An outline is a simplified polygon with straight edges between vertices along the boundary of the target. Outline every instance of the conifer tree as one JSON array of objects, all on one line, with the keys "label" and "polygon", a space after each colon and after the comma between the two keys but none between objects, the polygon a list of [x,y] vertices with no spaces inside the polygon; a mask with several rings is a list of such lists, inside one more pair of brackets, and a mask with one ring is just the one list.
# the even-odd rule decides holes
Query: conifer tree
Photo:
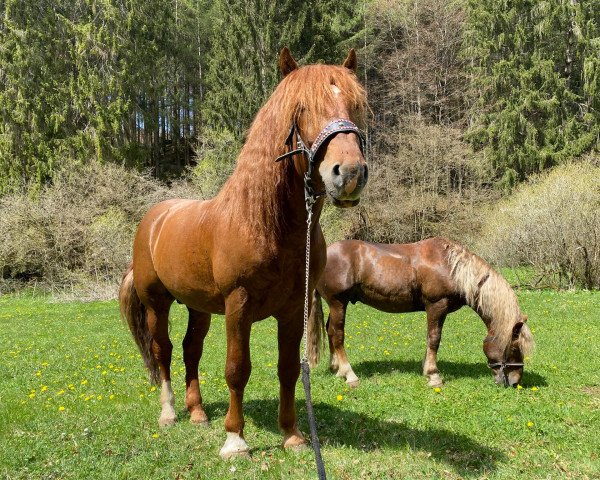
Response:
[{"label": "conifer tree", "polygon": [[466,54],[473,62],[473,82],[479,99],[472,111],[474,125],[467,136],[473,145],[483,149],[495,167],[502,184],[509,186],[533,173],[578,156],[597,146],[600,133],[600,114],[596,92],[600,86],[598,73],[599,53],[600,0],[591,0],[584,2],[573,0],[557,2],[531,0],[490,2],[471,0],[466,29]]}]

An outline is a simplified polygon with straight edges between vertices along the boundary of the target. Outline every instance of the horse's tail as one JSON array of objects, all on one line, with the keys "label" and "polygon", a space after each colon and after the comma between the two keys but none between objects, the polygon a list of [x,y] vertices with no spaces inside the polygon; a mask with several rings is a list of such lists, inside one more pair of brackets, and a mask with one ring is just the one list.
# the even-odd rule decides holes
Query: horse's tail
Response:
[{"label": "horse's tail", "polygon": [[325,325],[321,297],[318,291],[315,289],[313,293],[311,312],[308,320],[307,333],[307,354],[310,367],[315,367],[319,362],[321,353],[325,340]]},{"label": "horse's tail", "polygon": [[150,379],[152,383],[159,384],[159,369],[158,364],[152,352],[152,337],[148,328],[146,309],[142,303],[136,291],[133,280],[133,271],[131,265],[123,276],[119,292],[119,298],[121,317],[126,320],[130,330],[142,356],[145,365],[149,372]]}]

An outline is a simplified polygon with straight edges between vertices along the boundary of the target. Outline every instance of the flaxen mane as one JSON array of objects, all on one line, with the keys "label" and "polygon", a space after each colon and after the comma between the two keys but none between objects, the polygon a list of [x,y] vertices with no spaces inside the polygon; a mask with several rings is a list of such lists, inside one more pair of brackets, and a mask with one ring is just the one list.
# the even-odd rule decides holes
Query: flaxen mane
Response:
[{"label": "flaxen mane", "polygon": [[[317,123],[324,113],[336,100],[330,84],[338,87],[350,114],[350,119],[360,127],[364,126],[365,111],[367,107],[365,91],[351,71],[343,66],[310,65],[296,69],[284,78],[271,97],[259,112],[250,128],[247,139],[238,158],[235,174],[230,177],[215,200],[218,204],[218,210],[232,218],[243,219],[248,227],[268,238],[272,235],[278,236],[286,226],[275,222],[286,220],[280,210],[289,191],[287,183],[291,177],[290,171],[295,165],[290,161],[275,162],[276,157],[285,152],[285,141],[293,121],[301,114],[306,126],[313,126],[318,131],[324,126]],[[253,206],[252,210],[247,209],[249,205]]]},{"label": "flaxen mane", "polygon": [[[511,346],[513,326],[523,318],[516,295],[506,280],[485,261],[459,244],[449,242],[447,249],[447,258],[453,279],[464,296],[466,302],[484,318],[490,321],[489,329],[493,331],[498,344],[506,350]],[[533,349],[533,338],[527,325],[523,325],[519,339],[519,345],[524,356]]]}]

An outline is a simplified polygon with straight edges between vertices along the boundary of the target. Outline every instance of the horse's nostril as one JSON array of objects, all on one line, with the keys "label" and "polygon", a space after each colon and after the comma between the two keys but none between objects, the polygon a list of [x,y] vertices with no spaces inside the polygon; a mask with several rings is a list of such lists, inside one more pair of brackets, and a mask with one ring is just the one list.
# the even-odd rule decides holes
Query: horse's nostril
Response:
[{"label": "horse's nostril", "polygon": [[363,175],[365,182],[368,178],[368,166],[366,164],[364,166]]},{"label": "horse's nostril", "polygon": [[340,174],[340,166],[341,165],[337,164],[333,167],[332,171],[334,176],[339,176]]}]

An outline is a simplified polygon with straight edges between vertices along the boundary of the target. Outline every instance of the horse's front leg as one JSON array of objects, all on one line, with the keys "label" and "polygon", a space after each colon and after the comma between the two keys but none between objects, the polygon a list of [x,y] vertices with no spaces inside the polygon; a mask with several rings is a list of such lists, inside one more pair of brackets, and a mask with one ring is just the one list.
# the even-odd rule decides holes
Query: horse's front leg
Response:
[{"label": "horse's front leg", "polygon": [[345,333],[345,322],[347,305],[335,299],[329,304],[330,310],[329,318],[327,324],[327,331],[329,339],[330,353],[330,366],[332,371],[337,371],[336,376],[341,377],[346,379],[346,383],[351,387],[358,387],[359,381],[350,364],[344,347]]},{"label": "horse's front leg", "polygon": [[297,418],[295,406],[295,388],[300,371],[300,346],[303,334],[303,313],[302,308],[296,308],[293,314],[277,315],[278,325],[278,347],[279,351],[278,374],[280,385],[279,425],[284,435],[283,447],[297,449],[306,444],[304,437],[297,427]]},{"label": "horse's front leg", "polygon": [[440,387],[443,383],[437,367],[437,353],[440,345],[442,329],[448,309],[447,300],[443,299],[438,302],[426,305],[428,335],[427,336],[427,346],[425,358],[423,364],[423,373],[429,380],[428,385],[432,387]]},{"label": "horse's front leg", "polygon": [[251,373],[250,349],[249,342],[251,327],[251,319],[248,315],[247,308],[248,295],[244,289],[240,288],[231,293],[226,300],[225,308],[226,318],[227,354],[225,370],[225,375],[230,394],[229,408],[225,418],[225,429],[227,433],[227,438],[220,452],[221,457],[227,459],[232,457],[249,456],[249,448],[244,439],[243,431],[244,425],[243,408],[242,404],[244,391]]}]

